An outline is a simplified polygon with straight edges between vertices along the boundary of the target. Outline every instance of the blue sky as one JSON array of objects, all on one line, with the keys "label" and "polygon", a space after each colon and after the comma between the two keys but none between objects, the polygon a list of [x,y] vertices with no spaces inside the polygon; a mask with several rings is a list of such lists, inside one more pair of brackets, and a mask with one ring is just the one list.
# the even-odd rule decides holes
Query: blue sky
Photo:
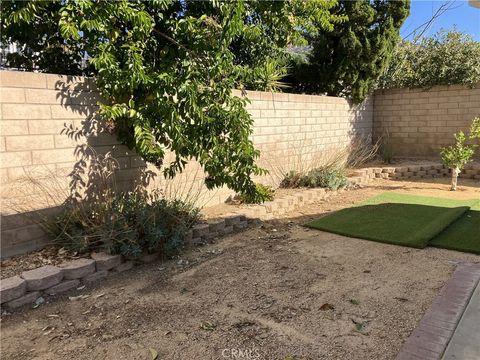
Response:
[{"label": "blue sky", "polygon": [[[435,20],[432,26],[426,31],[425,35],[431,35],[442,28],[451,29],[455,26],[459,31],[470,34],[475,40],[480,41],[480,8],[469,7],[468,0],[450,1],[451,10],[448,10]],[[401,36],[404,38],[412,32],[416,28],[430,19],[437,9],[449,0],[411,0],[411,8],[410,15],[406,20],[401,30]]]}]

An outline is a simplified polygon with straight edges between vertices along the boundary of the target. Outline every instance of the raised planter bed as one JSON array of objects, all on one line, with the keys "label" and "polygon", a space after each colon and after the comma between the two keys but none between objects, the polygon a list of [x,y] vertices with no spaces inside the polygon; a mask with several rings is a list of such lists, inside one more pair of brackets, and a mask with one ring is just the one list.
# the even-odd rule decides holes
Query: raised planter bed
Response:
[{"label": "raised planter bed", "polygon": [[[103,253],[92,253],[90,259],[84,258],[68,261],[57,266],[47,265],[6,279],[2,279],[0,283],[0,291],[1,307],[11,311],[22,306],[31,304],[43,294],[52,295],[67,291],[82,285],[98,281],[113,273],[129,270],[139,263],[146,263],[154,261],[159,258],[159,254],[149,254],[134,261],[118,255],[110,255]],[[270,220],[308,204],[323,200],[337,193],[336,191],[329,191],[322,188],[300,189],[293,194],[278,197],[271,201],[256,205],[247,205],[235,211],[196,225],[186,235],[185,241],[186,247],[205,244],[216,238],[246,229],[247,227],[256,225],[266,220]],[[449,171],[442,164],[434,163],[379,167],[372,167],[356,170],[354,176],[348,178],[352,185],[364,185],[376,179],[416,179],[442,177],[449,176]],[[465,169],[461,176],[474,179],[480,179],[480,165],[472,164]]]}]

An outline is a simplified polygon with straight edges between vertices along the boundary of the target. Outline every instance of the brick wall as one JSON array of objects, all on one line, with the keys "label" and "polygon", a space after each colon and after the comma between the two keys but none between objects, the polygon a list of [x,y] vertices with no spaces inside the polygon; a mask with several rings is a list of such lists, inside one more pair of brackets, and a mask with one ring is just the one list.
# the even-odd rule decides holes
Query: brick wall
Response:
[{"label": "brick wall", "polygon": [[389,136],[389,141],[393,149],[394,156],[411,157],[439,157],[439,151],[441,147],[452,144],[453,139],[452,134],[461,130],[467,131],[473,118],[480,115],[480,86],[472,89],[461,86],[439,86],[428,90],[414,89],[394,89],[377,91],[374,95],[374,136],[379,137],[388,132]]},{"label": "brick wall", "polygon": [[[37,216],[48,215],[68,196],[71,186],[68,174],[84,160],[87,166],[92,160],[93,152],[102,157],[111,152],[116,161],[115,187],[125,190],[131,189],[138,183],[148,183],[149,188],[162,188],[167,194],[193,194],[199,205],[211,205],[223,202],[232,192],[226,188],[208,192],[203,185],[203,173],[197,163],[191,162],[184,173],[172,181],[165,181],[158,170],[145,164],[138,156],[123,145],[119,145],[114,137],[104,132],[100,123],[96,122],[94,114],[99,97],[92,80],[57,75],[4,71],[0,71],[0,131],[1,151],[0,155],[2,214],[1,243],[1,256],[6,257],[38,248],[48,243],[48,239],[36,222]],[[371,100],[357,106],[350,105],[345,99],[332,97],[266,93],[249,91],[247,95],[252,102],[247,106],[255,121],[253,140],[262,153],[259,164],[270,170],[270,175],[258,180],[266,183],[279,184],[280,173],[317,160],[318,155],[334,151],[348,144],[353,135],[371,136],[373,110]],[[82,176],[83,181],[88,181],[88,176]]]}]

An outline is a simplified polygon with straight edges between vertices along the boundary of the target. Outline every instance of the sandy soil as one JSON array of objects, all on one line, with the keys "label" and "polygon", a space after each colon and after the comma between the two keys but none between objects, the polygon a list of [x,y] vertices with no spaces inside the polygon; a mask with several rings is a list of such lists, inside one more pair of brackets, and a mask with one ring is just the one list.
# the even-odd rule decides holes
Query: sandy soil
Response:
[{"label": "sandy soil", "polygon": [[[2,317],[2,359],[151,359],[150,349],[157,351],[160,359],[283,359],[293,356],[297,359],[393,359],[458,262],[480,262],[480,256],[433,248],[414,249],[348,238],[305,228],[300,225],[309,219],[352,204],[386,190],[459,198],[480,198],[480,183],[462,180],[460,192],[451,193],[445,179],[426,183],[379,181],[368,187],[344,192],[327,201],[306,207],[282,219],[266,223],[261,227],[220,239],[214,244],[193,249],[175,260],[147,265],[111,277],[100,284],[72,292],[69,296],[90,295],[83,299],[71,301],[67,295],[39,307]],[[239,351],[250,356],[238,357]]]}]

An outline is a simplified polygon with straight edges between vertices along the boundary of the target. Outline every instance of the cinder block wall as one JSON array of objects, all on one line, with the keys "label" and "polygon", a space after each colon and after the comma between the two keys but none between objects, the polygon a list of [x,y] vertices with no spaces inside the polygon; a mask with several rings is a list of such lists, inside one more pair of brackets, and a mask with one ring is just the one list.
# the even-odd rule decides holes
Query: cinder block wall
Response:
[{"label": "cinder block wall", "polygon": [[452,144],[453,140],[453,134],[460,130],[467,131],[473,118],[480,115],[480,87],[472,88],[457,85],[453,86],[438,86],[427,90],[417,89],[396,89],[376,91],[374,95],[374,138],[384,136],[388,131],[389,141],[392,146],[394,156],[407,157],[431,157],[438,158],[441,147]]},{"label": "cinder block wall", "polygon": [[251,100],[251,104],[247,107],[255,120],[253,139],[255,145],[261,152],[260,165],[271,172],[263,182],[271,182],[274,186],[279,183],[281,175],[291,170],[298,170],[331,159],[337,151],[348,145],[353,137],[362,137],[370,139],[372,135],[373,103],[370,99],[359,105],[354,105],[345,99],[338,97],[305,95],[248,91],[246,96]]},{"label": "cinder block wall", "polygon": [[[225,201],[233,193],[226,188],[208,192],[203,185],[203,173],[196,162],[189,163],[184,173],[168,183],[164,180],[160,170],[146,164],[136,154],[117,142],[115,137],[105,132],[101,124],[96,122],[94,114],[99,97],[92,80],[56,75],[9,71],[0,71],[0,129],[1,151],[0,156],[2,213],[1,236],[1,257],[7,257],[39,248],[47,244],[49,240],[30,214],[47,214],[65,200],[72,188],[69,175],[75,167],[91,161],[94,152],[102,157],[109,153],[115,158],[118,169],[115,176],[116,187],[125,190],[132,189],[137,183],[148,184],[150,188],[159,188],[168,194],[194,193],[199,205],[214,205]],[[359,106],[352,106],[345,99],[332,97],[266,93],[250,91],[246,94],[251,103],[247,106],[255,121],[253,141],[263,154],[259,164],[270,170],[270,175],[257,180],[267,183],[277,184],[279,180],[279,173],[293,169],[300,160],[307,162],[324,150],[334,150],[348,144],[353,135],[371,136],[373,110],[371,100]],[[243,95],[239,92],[234,92],[238,97]]]}]

